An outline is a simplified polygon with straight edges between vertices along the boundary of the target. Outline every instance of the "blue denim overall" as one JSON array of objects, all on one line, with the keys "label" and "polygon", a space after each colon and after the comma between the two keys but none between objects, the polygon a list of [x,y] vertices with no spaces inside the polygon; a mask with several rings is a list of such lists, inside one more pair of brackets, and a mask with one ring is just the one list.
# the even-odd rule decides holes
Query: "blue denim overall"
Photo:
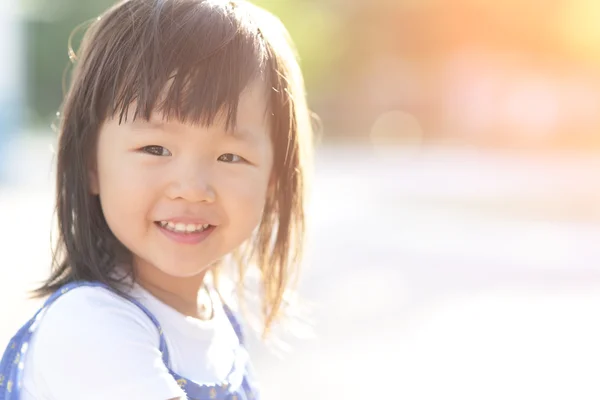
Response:
[{"label": "blue denim overall", "polygon": [[[243,337],[241,327],[230,309],[224,304],[224,310],[240,341],[240,345],[237,350],[233,367],[224,381],[209,385],[198,384],[179,375],[171,369],[168,350],[160,324],[150,311],[135,299],[128,299],[145,313],[157,328],[160,341],[159,347],[162,354],[162,358],[170,373],[185,392],[189,400],[259,400],[257,387],[251,377],[251,368],[248,354],[243,345]],[[15,335],[10,341],[0,362],[0,400],[20,400],[20,392],[24,367],[25,355],[34,332],[45,310],[58,298],[70,290],[82,286],[91,286],[102,287],[112,290],[109,286],[96,282],[74,282],[64,286],[49,297],[41,308]]]}]

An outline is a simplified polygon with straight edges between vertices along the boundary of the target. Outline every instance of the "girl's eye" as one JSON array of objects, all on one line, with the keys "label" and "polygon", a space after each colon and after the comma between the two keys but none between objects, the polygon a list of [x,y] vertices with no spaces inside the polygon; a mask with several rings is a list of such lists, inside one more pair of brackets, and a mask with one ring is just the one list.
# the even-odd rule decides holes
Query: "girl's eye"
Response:
[{"label": "girl's eye", "polygon": [[170,151],[164,147],[163,146],[153,145],[149,145],[151,146],[146,146],[140,149],[142,151],[149,154],[157,156],[168,156],[172,155]]},{"label": "girl's eye", "polygon": [[238,163],[244,161],[245,161],[241,156],[230,153],[227,153],[222,155],[217,159],[220,161],[230,163]]}]

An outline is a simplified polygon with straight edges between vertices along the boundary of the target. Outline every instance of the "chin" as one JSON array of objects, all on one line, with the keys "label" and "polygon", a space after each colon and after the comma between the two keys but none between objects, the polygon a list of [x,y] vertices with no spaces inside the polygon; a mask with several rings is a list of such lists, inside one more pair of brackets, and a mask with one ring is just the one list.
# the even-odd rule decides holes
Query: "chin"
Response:
[{"label": "chin", "polygon": [[212,263],[197,259],[191,260],[177,260],[176,258],[165,262],[161,262],[151,263],[162,272],[170,276],[183,278],[196,276],[210,269]]}]

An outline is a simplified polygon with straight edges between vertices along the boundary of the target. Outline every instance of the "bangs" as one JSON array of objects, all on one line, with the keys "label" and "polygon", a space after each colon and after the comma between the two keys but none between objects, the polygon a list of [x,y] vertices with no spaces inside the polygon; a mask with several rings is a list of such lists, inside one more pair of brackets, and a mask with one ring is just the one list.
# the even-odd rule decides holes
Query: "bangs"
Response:
[{"label": "bangs", "polygon": [[120,124],[128,115],[130,106],[134,105],[133,118],[149,119],[153,113],[159,113],[167,120],[174,118],[185,123],[211,125],[218,116],[224,117],[226,129],[234,129],[239,99],[245,88],[256,79],[270,80],[266,69],[268,52],[258,27],[253,24],[246,11],[229,2],[180,0],[167,2],[157,1],[150,7],[142,2],[131,2],[126,13],[120,10],[123,16],[120,26],[104,27],[105,32],[97,32],[98,35],[113,35],[113,40],[104,40],[107,46],[104,53],[105,61],[97,64],[101,66],[97,74],[93,104],[100,105],[99,109],[91,110],[100,121],[110,117],[118,117]]}]

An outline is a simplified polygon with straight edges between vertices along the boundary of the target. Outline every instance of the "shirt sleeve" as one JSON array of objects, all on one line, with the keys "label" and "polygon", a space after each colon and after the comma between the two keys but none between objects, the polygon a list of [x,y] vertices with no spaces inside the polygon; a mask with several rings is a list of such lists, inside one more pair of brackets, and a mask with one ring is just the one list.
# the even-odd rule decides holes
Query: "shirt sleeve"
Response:
[{"label": "shirt sleeve", "polygon": [[125,400],[166,400],[174,398],[187,398],[164,364],[159,347],[158,331],[147,315],[132,303],[106,289],[98,287],[79,287],[65,294],[55,301],[47,310],[34,334],[25,365],[24,390],[34,389],[45,399],[76,400],[84,399]]}]

